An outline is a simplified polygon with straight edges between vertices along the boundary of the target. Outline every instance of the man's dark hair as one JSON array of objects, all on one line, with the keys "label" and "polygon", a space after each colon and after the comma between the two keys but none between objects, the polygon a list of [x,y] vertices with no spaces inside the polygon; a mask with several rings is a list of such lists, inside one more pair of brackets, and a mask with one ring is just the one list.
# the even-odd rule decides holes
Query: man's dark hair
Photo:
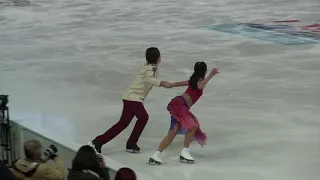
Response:
[{"label": "man's dark hair", "polygon": [[148,63],[149,64],[157,64],[158,60],[160,57],[160,52],[158,48],[154,47],[151,47],[147,49],[145,54],[146,60]]}]

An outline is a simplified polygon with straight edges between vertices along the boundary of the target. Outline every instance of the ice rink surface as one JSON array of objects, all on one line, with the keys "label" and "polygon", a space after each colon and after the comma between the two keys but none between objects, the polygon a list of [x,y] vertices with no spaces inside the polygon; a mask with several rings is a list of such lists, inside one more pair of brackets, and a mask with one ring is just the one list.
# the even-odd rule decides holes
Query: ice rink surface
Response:
[{"label": "ice rink surface", "polygon": [[207,145],[202,149],[197,143],[192,145],[191,152],[197,162],[193,165],[181,164],[177,161],[183,144],[183,137],[179,136],[167,150],[164,159],[164,165],[160,167],[147,165],[148,158],[156,149],[160,141],[167,133],[170,121],[166,107],[171,98],[183,92],[185,88],[168,89],[154,88],[144,103],[151,117],[139,142],[142,151],[138,156],[124,152],[125,144],[135,122],[118,137],[103,147],[103,154],[158,179],[217,180],[320,180],[320,44],[312,44],[287,46],[214,31],[205,27],[213,24],[290,19],[297,19],[314,22],[320,19],[320,2],[316,0],[209,0],[112,0],[76,0],[58,0],[52,1],[34,0],[30,2],[23,0],[0,0],[0,93],[10,94],[10,106],[13,119],[23,119],[80,144],[85,144],[114,124],[119,120],[122,106],[121,96],[127,86],[132,80],[139,65],[144,62],[144,52],[148,46],[158,46],[162,54],[162,62],[160,66],[160,79],[174,81],[188,79],[192,72],[193,64],[197,61],[206,61],[209,67],[219,66],[221,72],[208,85],[202,98],[192,109],[197,116],[208,137]]}]

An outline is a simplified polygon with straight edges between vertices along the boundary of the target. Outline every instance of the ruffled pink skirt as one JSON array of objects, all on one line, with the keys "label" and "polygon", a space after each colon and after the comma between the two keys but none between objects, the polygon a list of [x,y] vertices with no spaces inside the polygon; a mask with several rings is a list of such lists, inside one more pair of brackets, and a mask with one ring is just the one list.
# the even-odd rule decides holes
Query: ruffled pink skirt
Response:
[{"label": "ruffled pink skirt", "polygon": [[206,143],[206,134],[200,129],[200,125],[198,120],[193,113],[191,113],[183,97],[182,96],[178,96],[173,99],[169,103],[167,108],[171,115],[171,125],[170,130],[172,129],[175,124],[175,123],[179,123],[181,125],[180,134],[185,134],[187,130],[191,129],[195,127],[198,127],[197,131],[196,131],[194,136],[195,140],[199,143],[202,148]]}]

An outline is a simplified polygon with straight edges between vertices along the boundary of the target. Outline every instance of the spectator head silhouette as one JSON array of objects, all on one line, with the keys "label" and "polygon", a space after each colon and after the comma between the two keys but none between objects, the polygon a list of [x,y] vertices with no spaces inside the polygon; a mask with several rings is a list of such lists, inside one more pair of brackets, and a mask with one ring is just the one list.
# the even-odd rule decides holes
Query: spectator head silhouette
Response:
[{"label": "spectator head silhouette", "polygon": [[122,168],[118,170],[116,174],[115,180],[136,180],[136,175],[132,169],[128,168]]},{"label": "spectator head silhouette", "polygon": [[94,149],[88,145],[84,145],[86,146],[82,146],[78,151],[72,163],[72,170],[80,171],[85,170],[90,170],[99,174],[101,170],[100,163],[97,155]]}]

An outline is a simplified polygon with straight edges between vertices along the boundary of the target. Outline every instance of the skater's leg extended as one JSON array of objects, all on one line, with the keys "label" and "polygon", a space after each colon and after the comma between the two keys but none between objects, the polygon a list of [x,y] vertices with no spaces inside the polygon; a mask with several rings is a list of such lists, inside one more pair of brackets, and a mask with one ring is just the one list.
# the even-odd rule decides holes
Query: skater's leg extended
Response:
[{"label": "skater's leg extended", "polygon": [[95,148],[97,152],[101,153],[101,149],[102,145],[110,141],[111,140],[123,131],[129,125],[132,120],[134,116],[133,112],[130,110],[128,101],[123,100],[123,108],[121,117],[119,121],[109,129],[102,135],[98,136],[91,142]]},{"label": "skater's leg extended", "polygon": [[184,146],[185,148],[189,148],[190,144],[193,140],[195,132],[197,131],[198,127],[195,127],[187,131],[186,136],[185,134]]},{"label": "skater's leg extended", "polygon": [[173,140],[176,136],[179,131],[181,126],[179,125],[181,124],[176,123],[173,128],[168,134],[161,142],[158,148],[158,151],[162,152],[165,149],[171,144]]},{"label": "skater's leg extended", "polygon": [[173,140],[176,136],[180,129],[180,124],[176,123],[174,126],[167,135],[168,136],[164,137],[159,146],[157,151],[150,157],[149,162],[149,163],[162,164],[162,161],[160,156],[161,152],[165,149],[171,144]]},{"label": "skater's leg extended", "polygon": [[189,147],[191,142],[192,142],[195,132],[197,131],[198,127],[193,127],[193,128],[188,130],[185,136],[184,144],[184,148],[182,150],[180,155],[180,159],[181,161],[185,161],[189,163],[193,163],[194,161],[194,160],[189,151]]},{"label": "skater's leg extended", "polygon": [[137,120],[133,130],[127,142],[127,150],[131,152],[139,152],[140,148],[137,145],[137,143],[148,121],[149,117],[148,113],[147,112],[144,107],[143,103],[139,102],[134,102],[130,107],[132,111],[137,118]]}]

